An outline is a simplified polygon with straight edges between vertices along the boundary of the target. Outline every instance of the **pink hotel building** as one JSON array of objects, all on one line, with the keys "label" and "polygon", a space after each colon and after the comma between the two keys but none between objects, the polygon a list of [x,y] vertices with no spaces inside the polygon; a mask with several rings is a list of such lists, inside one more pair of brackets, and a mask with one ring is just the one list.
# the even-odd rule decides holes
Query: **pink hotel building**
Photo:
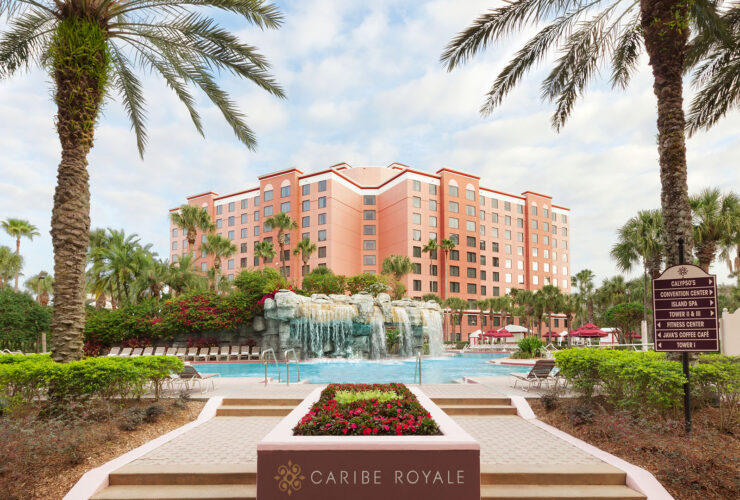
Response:
[{"label": "pink hotel building", "polygon": [[[288,277],[299,286],[302,274],[318,266],[327,266],[337,274],[380,273],[382,260],[392,254],[408,255],[416,267],[406,278],[408,295],[417,298],[432,292],[443,298],[457,296],[472,303],[482,298],[499,296],[514,288],[535,290],[547,284],[555,285],[568,294],[570,290],[569,234],[569,209],[553,204],[550,196],[528,191],[516,196],[483,186],[478,176],[444,168],[432,174],[394,163],[386,167],[355,167],[342,163],[308,175],[295,168],[260,176],[258,186],[226,195],[208,192],[188,197],[186,203],[205,208],[217,224],[216,232],[233,241],[238,252],[222,264],[222,272],[231,280],[241,269],[262,267],[261,261],[253,255],[255,243],[266,240],[275,242],[276,233],[262,222],[275,213],[287,212],[299,227],[290,234],[285,253]],[[462,319],[462,340],[475,330],[500,327],[500,318],[494,318],[493,325],[472,306]],[[422,252],[422,248],[431,238],[456,240],[458,246],[446,256]],[[170,256],[173,262],[188,249],[185,235],[170,223]],[[292,253],[295,243],[306,237],[318,246],[305,269],[300,258]],[[203,272],[210,267],[213,259],[203,253],[200,247],[204,238],[202,234],[195,245],[196,264]],[[565,327],[564,318],[554,317],[551,329],[559,331]]]}]

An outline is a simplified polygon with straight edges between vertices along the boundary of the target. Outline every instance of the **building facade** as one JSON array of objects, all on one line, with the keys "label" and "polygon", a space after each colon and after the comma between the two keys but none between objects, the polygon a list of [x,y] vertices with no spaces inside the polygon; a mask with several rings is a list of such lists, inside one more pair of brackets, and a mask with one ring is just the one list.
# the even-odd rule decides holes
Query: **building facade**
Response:
[{"label": "building facade", "polygon": [[[570,293],[569,208],[553,204],[550,196],[529,191],[517,195],[502,192],[482,184],[479,176],[444,168],[433,174],[395,163],[385,167],[355,167],[342,163],[314,173],[305,174],[296,168],[259,176],[257,186],[227,195],[208,192],[188,197],[187,204],[203,207],[215,221],[217,233],[233,241],[238,253],[222,263],[222,274],[232,280],[242,269],[262,267],[262,261],[254,255],[254,246],[261,241],[273,241],[277,250],[276,231],[264,225],[264,220],[279,212],[286,212],[299,226],[289,235],[285,247],[286,275],[299,287],[302,274],[318,266],[327,266],[337,274],[380,273],[383,259],[393,254],[408,255],[416,268],[405,278],[409,296],[417,298],[432,292],[443,298],[457,296],[469,302],[472,309],[462,318],[462,339],[475,330],[493,327],[472,306],[476,300],[503,295],[514,288],[536,290],[547,284],[555,285],[566,293]],[[170,223],[170,259],[175,262],[182,253],[195,250],[197,267],[203,271],[211,267],[213,259],[201,250],[204,235],[198,235],[195,249],[188,249],[186,235]],[[317,251],[311,255],[307,267],[292,251],[296,242],[305,237],[317,245]],[[457,247],[447,253],[422,251],[428,240],[452,239]],[[278,257],[266,265],[279,265]]]}]

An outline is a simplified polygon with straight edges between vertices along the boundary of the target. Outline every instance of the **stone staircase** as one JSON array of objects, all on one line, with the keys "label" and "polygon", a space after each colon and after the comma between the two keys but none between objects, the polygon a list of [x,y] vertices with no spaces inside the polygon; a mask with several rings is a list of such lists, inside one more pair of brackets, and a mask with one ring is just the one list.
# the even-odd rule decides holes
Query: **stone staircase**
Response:
[{"label": "stone staircase", "polygon": [[224,398],[220,407],[217,409],[216,416],[242,417],[259,416],[287,416],[296,406],[302,402],[303,398]]},{"label": "stone staircase", "polygon": [[481,464],[481,500],[542,500],[546,499],[569,500],[599,499],[618,500],[629,500],[646,499],[645,496],[626,486],[626,475],[623,471],[607,464],[561,465],[526,465],[518,464],[504,465],[500,464],[492,465]]},{"label": "stone staircase", "polygon": [[506,397],[467,397],[463,398],[453,397],[437,397],[432,399],[444,412],[451,416],[484,416],[507,415],[516,415],[518,410],[511,404],[511,399]]}]

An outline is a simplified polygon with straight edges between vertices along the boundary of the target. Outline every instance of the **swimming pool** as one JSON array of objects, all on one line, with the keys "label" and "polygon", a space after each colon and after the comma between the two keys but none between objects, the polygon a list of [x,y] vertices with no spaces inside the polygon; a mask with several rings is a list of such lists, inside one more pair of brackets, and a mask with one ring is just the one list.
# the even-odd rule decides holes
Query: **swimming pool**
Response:
[{"label": "swimming pool", "polygon": [[[301,379],[306,379],[311,383],[387,383],[391,382],[414,383],[415,358],[378,361],[358,360],[320,360],[302,361],[300,365]],[[468,353],[436,358],[424,358],[422,362],[422,375],[424,383],[449,383],[466,376],[505,376],[511,373],[526,373],[531,367],[507,366],[489,364],[487,360],[508,356],[504,353]],[[260,363],[215,363],[199,367],[200,372],[219,373],[223,377],[264,377],[264,366]],[[268,368],[268,377],[278,378],[276,367],[273,362]],[[290,382],[298,381],[295,364],[291,362]],[[285,381],[285,365],[280,362],[281,380]]]}]

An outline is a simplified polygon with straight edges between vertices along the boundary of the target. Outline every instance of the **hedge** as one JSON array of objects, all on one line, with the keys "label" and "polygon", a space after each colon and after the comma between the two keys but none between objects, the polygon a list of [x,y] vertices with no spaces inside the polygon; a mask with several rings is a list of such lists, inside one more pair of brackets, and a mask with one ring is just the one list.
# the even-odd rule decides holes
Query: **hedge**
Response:
[{"label": "hedge", "polygon": [[35,344],[39,335],[43,332],[48,332],[50,327],[51,313],[51,308],[40,305],[27,294],[15,292],[8,288],[0,288],[0,347],[14,349],[30,349],[31,345]]},{"label": "hedge", "polygon": [[132,358],[89,358],[64,364],[54,362],[48,355],[24,356],[2,355],[0,359],[0,397],[5,398],[12,407],[27,404],[44,396],[61,403],[74,402],[82,402],[95,398],[106,400],[139,397],[145,393],[149,384],[153,385],[157,398],[163,382],[172,374],[182,372],[184,365],[180,359],[170,356],[152,356]]}]

